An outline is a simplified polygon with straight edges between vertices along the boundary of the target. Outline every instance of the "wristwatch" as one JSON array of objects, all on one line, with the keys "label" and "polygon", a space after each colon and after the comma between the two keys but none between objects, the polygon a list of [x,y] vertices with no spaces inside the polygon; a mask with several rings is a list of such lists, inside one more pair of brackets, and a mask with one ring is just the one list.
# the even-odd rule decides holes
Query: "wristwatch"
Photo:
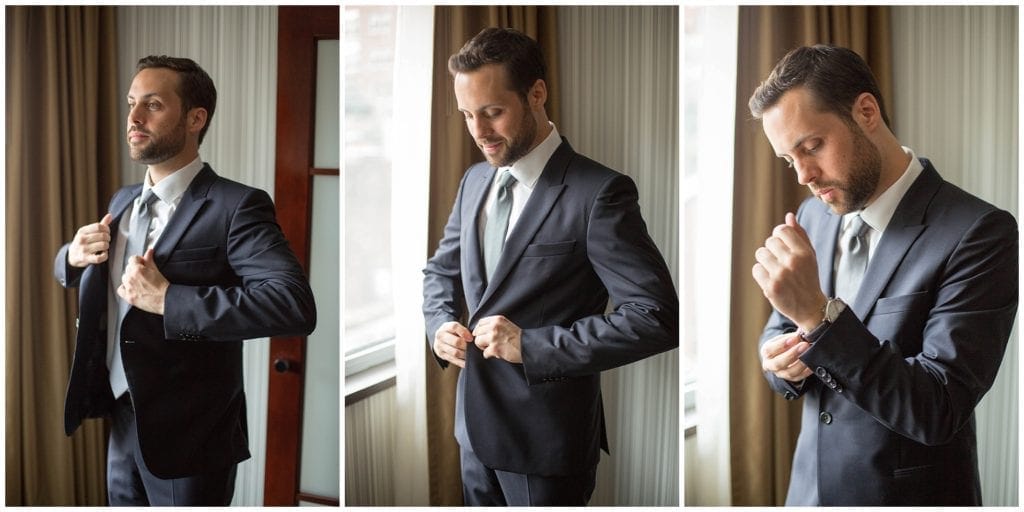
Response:
[{"label": "wristwatch", "polygon": [[830,325],[836,321],[841,313],[846,309],[847,305],[837,297],[835,298],[829,298],[823,308],[823,320],[814,328],[810,331],[805,333],[801,332],[800,336],[802,340],[812,345]]}]

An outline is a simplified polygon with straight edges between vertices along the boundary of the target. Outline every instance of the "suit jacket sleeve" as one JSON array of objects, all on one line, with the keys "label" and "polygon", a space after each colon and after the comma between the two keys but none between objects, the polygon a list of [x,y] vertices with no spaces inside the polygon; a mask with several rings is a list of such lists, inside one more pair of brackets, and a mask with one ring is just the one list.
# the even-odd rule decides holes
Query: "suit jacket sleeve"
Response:
[{"label": "suit jacket sleeve", "polygon": [[432,350],[433,337],[442,324],[451,321],[458,321],[463,315],[464,310],[461,299],[463,292],[461,277],[461,255],[460,242],[462,199],[467,172],[463,178],[452,210],[435,254],[429,259],[424,271],[423,295],[424,293],[423,312],[425,321],[427,344],[438,363],[445,369],[449,362],[438,357]]},{"label": "suit jacket sleeve", "polygon": [[[873,320],[887,314],[914,325],[919,321],[924,326],[919,353],[902,353],[898,339],[877,339],[849,307],[800,358],[821,379],[833,379],[845,389],[839,395],[851,401],[893,431],[927,445],[945,444],[969,421],[977,404],[995,379],[1015,317],[1018,289],[1018,236],[1015,220],[1006,212],[993,209],[980,216],[966,232],[947,262],[933,289],[895,298],[883,309],[876,303]],[[917,336],[908,330],[906,336]]]},{"label": "suit jacket sleeve", "polygon": [[276,222],[273,204],[266,192],[250,188],[235,204],[227,227],[226,240],[227,260],[241,284],[232,286],[171,284],[165,298],[164,328],[166,339],[219,340],[234,340],[283,335],[306,335],[314,330],[316,319],[315,303],[306,277]]},{"label": "suit jacket sleeve", "polygon": [[624,175],[616,174],[605,182],[599,191],[589,213],[586,248],[590,264],[608,292],[612,312],[605,314],[588,316],[577,320],[567,326],[549,326],[522,330],[521,350],[526,378],[532,384],[543,382],[547,379],[588,375],[630,363],[678,346],[678,298],[668,269],[659,251],[649,236],[640,212],[637,190],[632,180]]},{"label": "suit jacket sleeve", "polygon": [[73,288],[78,286],[81,277],[85,268],[77,268],[68,264],[67,255],[70,246],[70,242],[62,246],[55,257],[54,266],[54,276],[63,288]]}]

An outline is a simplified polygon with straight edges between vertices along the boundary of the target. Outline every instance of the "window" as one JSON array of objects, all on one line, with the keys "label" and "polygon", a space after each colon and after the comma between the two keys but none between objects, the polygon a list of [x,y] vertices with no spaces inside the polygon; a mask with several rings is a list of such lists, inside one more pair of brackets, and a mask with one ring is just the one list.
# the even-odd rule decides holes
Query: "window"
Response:
[{"label": "window", "polygon": [[397,7],[391,6],[345,7],[345,128],[344,133],[345,181],[345,305],[344,328],[346,376],[393,361],[395,330],[392,280],[391,213],[392,163],[389,144],[392,122],[393,86]]},{"label": "window", "polygon": [[730,503],[729,345],[733,169],[735,128],[738,7],[684,7],[684,130],[685,134],[683,192],[683,290],[682,297],[683,333],[686,477],[685,506]]}]

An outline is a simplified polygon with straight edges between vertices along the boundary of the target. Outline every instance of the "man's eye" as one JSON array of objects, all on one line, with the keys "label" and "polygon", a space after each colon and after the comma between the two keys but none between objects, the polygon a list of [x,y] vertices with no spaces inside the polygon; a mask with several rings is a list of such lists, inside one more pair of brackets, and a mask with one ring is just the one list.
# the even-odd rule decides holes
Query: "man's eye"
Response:
[{"label": "man's eye", "polygon": [[784,162],[785,162],[787,168],[792,169],[793,169],[794,165],[794,164],[793,160],[788,158],[784,158]]},{"label": "man's eye", "polygon": [[823,143],[820,139],[816,139],[811,146],[806,149],[807,154],[813,154],[815,153],[822,147]]},{"label": "man's eye", "polygon": [[150,110],[155,110],[159,109],[160,105],[159,103],[154,102],[150,102],[146,107]]}]

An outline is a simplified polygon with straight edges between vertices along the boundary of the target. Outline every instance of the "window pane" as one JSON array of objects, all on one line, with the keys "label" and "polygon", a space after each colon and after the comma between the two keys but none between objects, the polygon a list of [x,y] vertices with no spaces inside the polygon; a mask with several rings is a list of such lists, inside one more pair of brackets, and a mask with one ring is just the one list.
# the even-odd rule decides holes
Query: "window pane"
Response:
[{"label": "window pane", "polygon": [[365,6],[345,8],[345,161],[346,297],[345,331],[346,355],[394,337],[390,231],[391,163],[388,149],[391,126],[392,85],[395,39],[396,7]]}]

